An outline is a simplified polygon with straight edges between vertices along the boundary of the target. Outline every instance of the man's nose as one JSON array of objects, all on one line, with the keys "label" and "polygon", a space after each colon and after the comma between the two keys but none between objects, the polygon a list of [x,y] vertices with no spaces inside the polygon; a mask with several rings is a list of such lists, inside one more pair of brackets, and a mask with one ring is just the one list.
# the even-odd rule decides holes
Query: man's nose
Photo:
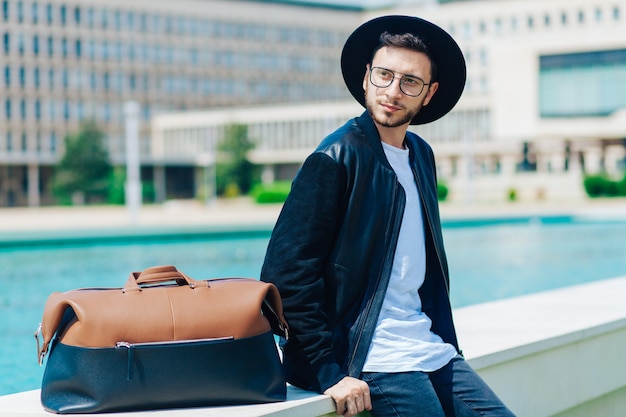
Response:
[{"label": "man's nose", "polygon": [[387,90],[388,94],[396,96],[404,94],[403,93],[400,86],[401,84],[401,78],[399,77],[394,77],[394,78],[391,83],[387,88]]}]

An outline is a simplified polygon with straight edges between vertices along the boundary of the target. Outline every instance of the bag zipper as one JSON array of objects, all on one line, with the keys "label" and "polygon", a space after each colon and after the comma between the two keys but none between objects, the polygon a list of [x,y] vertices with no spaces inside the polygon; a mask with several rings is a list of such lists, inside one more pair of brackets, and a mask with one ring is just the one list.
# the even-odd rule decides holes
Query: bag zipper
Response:
[{"label": "bag zipper", "polygon": [[179,344],[206,342],[213,342],[229,340],[233,340],[234,336],[228,336],[224,337],[210,338],[198,339],[176,340],[170,341],[148,342],[133,343],[125,341],[119,341],[115,343],[115,349],[128,349],[127,362],[127,379],[128,381],[132,380],[133,374],[132,374],[134,358],[134,352],[135,348],[155,346],[163,346]]}]

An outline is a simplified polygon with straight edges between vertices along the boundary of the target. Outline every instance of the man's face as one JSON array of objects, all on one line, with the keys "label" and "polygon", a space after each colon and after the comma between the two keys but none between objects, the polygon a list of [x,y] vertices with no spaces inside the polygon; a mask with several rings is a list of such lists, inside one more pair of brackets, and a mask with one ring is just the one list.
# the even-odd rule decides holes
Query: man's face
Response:
[{"label": "man's face", "polygon": [[[374,56],[371,66],[368,64],[363,83],[365,94],[366,107],[375,123],[381,126],[393,128],[408,125],[422,107],[427,105],[438,88],[438,82],[425,86],[419,97],[412,97],[405,94],[400,90],[400,76],[405,75],[421,78],[425,83],[431,83],[430,59],[423,53],[414,51],[409,49],[393,47],[382,47]],[[397,78],[387,87],[377,87],[370,82],[370,67],[381,67],[395,72]]]}]

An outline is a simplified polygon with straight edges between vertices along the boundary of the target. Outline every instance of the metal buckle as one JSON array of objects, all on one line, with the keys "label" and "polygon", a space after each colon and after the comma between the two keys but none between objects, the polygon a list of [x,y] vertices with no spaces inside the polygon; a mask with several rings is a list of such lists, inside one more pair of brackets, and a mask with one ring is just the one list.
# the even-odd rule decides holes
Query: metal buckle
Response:
[{"label": "metal buckle", "polygon": [[39,323],[38,327],[34,335],[34,336],[36,340],[37,349],[38,363],[41,367],[43,364],[44,358],[46,354],[46,353],[41,346],[40,339],[40,335],[42,335],[42,323]]}]

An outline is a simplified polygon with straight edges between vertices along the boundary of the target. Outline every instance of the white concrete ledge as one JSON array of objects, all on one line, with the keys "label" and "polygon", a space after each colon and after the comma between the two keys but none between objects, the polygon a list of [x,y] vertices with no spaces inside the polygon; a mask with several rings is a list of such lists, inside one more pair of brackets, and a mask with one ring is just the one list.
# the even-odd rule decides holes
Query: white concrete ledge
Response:
[{"label": "white concrete ledge", "polygon": [[[333,401],[328,397],[290,387],[288,391],[288,398],[286,402],[256,405],[196,408],[173,409],[154,411],[145,411],[99,414],[101,416],[130,417],[171,417],[258,417],[265,416],[278,417],[323,416],[334,411]],[[5,417],[49,417],[53,414],[44,411],[40,403],[39,390],[34,390],[0,397],[0,416]]]},{"label": "white concrete ledge", "polygon": [[[626,277],[616,278],[462,308],[454,311],[460,341],[469,362],[519,417],[566,416],[584,416],[623,417],[626,409],[626,358],[624,347],[626,343]],[[595,401],[606,396],[611,396],[610,401]],[[593,410],[588,409],[593,402]]]},{"label": "white concrete ledge", "polygon": [[[622,417],[626,408],[626,357],[624,349],[626,345],[626,276],[577,286],[477,305],[454,310],[461,345],[469,362],[519,417],[587,417],[591,416]],[[199,408],[114,414],[121,417],[162,416],[189,417],[255,417],[259,416],[286,417],[329,417],[335,415],[333,402],[328,397],[288,387],[288,402],[248,406]],[[41,408],[38,390],[0,397],[0,414],[4,417],[38,417],[51,415]]]}]

